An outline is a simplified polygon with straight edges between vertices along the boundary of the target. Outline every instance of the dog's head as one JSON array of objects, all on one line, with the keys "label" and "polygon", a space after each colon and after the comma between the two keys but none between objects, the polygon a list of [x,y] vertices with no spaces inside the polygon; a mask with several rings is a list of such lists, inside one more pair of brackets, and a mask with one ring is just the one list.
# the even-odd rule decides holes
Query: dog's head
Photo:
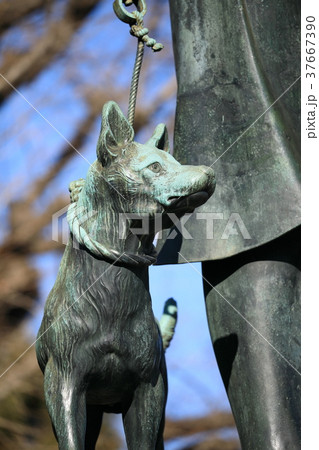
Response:
[{"label": "dog's head", "polygon": [[212,195],[215,185],[214,173],[212,169],[205,166],[182,166],[169,152],[169,144],[166,126],[162,124],[157,126],[151,138],[144,144],[134,143],[134,131],[116,103],[110,102],[103,107],[101,130],[97,147],[97,159],[91,172],[95,179],[99,174],[104,181],[104,189],[99,182],[99,187],[102,191],[109,190],[119,210],[127,213],[148,214],[170,212],[190,212],[202,204]]},{"label": "dog's head", "polygon": [[[151,138],[144,144],[134,143],[134,131],[116,103],[110,101],[103,107],[101,129],[97,146],[97,160],[92,165],[85,181],[71,184],[71,199],[87,210],[91,209],[97,211],[98,217],[97,223],[103,223],[104,229],[117,226],[119,214],[133,214],[137,217],[153,217],[158,214],[174,213],[180,217],[187,212],[191,212],[206,201],[213,193],[215,186],[214,172],[211,168],[204,166],[181,165],[169,152],[169,144],[166,126],[162,124],[157,126]],[[170,226],[170,221],[162,221],[163,226]],[[98,225],[97,231],[100,237],[102,226]]]}]

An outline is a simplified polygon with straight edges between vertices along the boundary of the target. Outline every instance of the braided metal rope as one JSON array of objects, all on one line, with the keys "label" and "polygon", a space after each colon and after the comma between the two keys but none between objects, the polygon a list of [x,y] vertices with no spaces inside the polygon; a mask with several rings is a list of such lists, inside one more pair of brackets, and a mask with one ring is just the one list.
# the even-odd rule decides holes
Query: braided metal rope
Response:
[{"label": "braided metal rope", "polygon": [[134,67],[131,83],[129,100],[128,115],[128,121],[132,127],[134,124],[135,111],[137,95],[139,79],[143,58],[144,52],[144,42],[141,40],[138,41],[136,57]]},{"label": "braided metal rope", "polygon": [[140,73],[143,59],[144,51],[144,44],[149,47],[155,52],[159,51],[163,48],[163,44],[157,43],[155,39],[149,37],[148,34],[149,30],[145,27],[144,28],[143,19],[144,13],[138,11],[134,11],[130,16],[136,19],[136,23],[131,25],[130,33],[138,39],[137,49],[133,72],[130,90],[128,113],[128,121],[133,127],[134,123],[135,111],[138,87]]}]

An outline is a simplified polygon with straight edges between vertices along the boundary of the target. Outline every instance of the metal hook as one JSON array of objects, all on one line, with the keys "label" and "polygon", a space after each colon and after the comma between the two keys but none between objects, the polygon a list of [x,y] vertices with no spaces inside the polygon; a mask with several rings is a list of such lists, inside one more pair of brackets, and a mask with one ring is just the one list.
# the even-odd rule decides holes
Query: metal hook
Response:
[{"label": "metal hook", "polygon": [[139,15],[144,16],[145,15],[147,10],[145,1],[143,0],[123,0],[115,0],[113,4],[113,8],[115,13],[120,20],[131,25],[131,26],[137,23],[137,18],[135,14],[134,13],[136,12],[130,13],[129,13],[125,7],[131,5],[133,2],[137,8],[137,13],[138,11]]}]

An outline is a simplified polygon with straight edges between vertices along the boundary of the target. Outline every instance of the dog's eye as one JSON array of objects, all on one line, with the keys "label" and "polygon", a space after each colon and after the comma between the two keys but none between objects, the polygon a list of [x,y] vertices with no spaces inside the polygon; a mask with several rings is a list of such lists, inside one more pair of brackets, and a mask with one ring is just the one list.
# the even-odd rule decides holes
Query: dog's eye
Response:
[{"label": "dog's eye", "polygon": [[159,173],[161,171],[162,167],[160,163],[156,162],[151,164],[148,167],[148,169],[152,170],[155,173]]}]

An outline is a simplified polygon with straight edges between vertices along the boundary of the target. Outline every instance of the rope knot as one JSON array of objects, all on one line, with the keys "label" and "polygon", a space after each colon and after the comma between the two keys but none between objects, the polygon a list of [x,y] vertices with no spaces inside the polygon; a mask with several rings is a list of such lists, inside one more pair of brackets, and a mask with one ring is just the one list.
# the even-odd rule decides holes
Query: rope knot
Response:
[{"label": "rope knot", "polygon": [[136,24],[132,25],[131,24],[130,34],[134,36],[143,41],[146,45],[147,46],[151,48],[154,52],[162,50],[164,46],[162,44],[158,43],[157,43],[155,39],[149,37],[148,34],[149,30],[145,27],[144,28],[143,20],[143,16],[145,15],[138,11],[134,11],[133,14],[135,16],[136,20]]},{"label": "rope knot", "polygon": [[149,30],[141,25],[132,25],[131,29],[130,30],[130,34],[138,38],[142,38],[146,35],[148,34]]}]

